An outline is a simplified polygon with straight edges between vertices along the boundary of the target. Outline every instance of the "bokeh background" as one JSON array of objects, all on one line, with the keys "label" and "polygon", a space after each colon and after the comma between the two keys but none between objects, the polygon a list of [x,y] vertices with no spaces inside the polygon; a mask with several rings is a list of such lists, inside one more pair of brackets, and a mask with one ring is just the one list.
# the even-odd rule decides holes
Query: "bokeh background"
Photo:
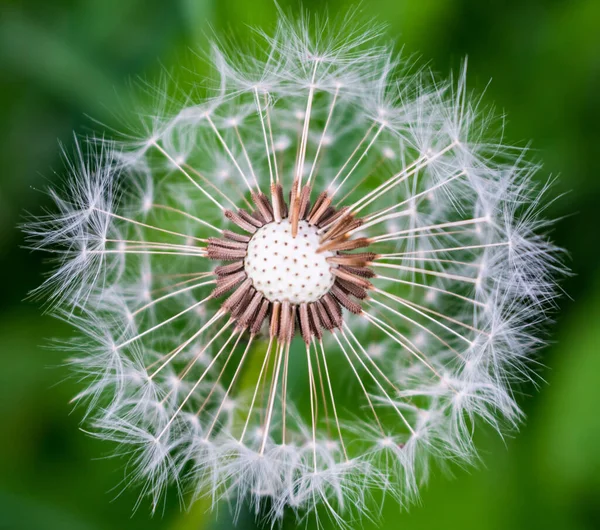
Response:
[{"label": "bokeh background", "polygon": [[[0,489],[0,529],[18,530],[68,530],[137,529],[194,530],[232,527],[227,508],[211,514],[200,504],[182,515],[173,494],[162,513],[151,517],[147,503],[131,514],[139,490],[121,491],[122,462],[109,457],[108,444],[91,439],[78,429],[81,412],[68,405],[77,388],[62,365],[63,353],[42,348],[47,338],[66,336],[70,330],[42,314],[37,303],[23,300],[29,290],[39,284],[45,267],[40,255],[22,249],[22,236],[16,227],[26,211],[39,213],[47,199],[42,191],[62,170],[57,141],[70,147],[73,131],[86,134],[96,120],[113,123],[121,95],[136,78],[156,78],[164,66],[206,68],[195,59],[194,51],[205,49],[209,32],[235,31],[242,39],[249,36],[248,24],[269,28],[277,16],[272,0],[4,0],[0,1]],[[564,295],[552,329],[552,343],[543,353],[545,383],[538,389],[523,387],[521,401],[528,418],[520,433],[504,440],[484,431],[477,434],[483,457],[477,469],[456,470],[453,477],[437,473],[423,492],[421,504],[404,513],[390,501],[383,511],[381,525],[386,529],[535,530],[588,530],[600,528],[600,25],[599,0],[507,0],[500,2],[473,0],[365,0],[362,11],[388,24],[388,33],[410,53],[419,53],[435,71],[445,74],[459,66],[463,56],[468,55],[471,88],[485,92],[484,99],[508,114],[506,140],[524,146],[532,137],[535,156],[545,161],[545,173],[560,176],[553,192],[566,194],[553,204],[549,214],[557,218],[555,241],[568,250],[574,275],[563,282]],[[304,0],[304,7],[321,13],[326,6],[330,17],[341,16],[349,5],[345,0]],[[245,530],[257,527],[250,516],[242,513],[237,527]],[[282,8],[298,8],[297,2],[279,0]]]}]

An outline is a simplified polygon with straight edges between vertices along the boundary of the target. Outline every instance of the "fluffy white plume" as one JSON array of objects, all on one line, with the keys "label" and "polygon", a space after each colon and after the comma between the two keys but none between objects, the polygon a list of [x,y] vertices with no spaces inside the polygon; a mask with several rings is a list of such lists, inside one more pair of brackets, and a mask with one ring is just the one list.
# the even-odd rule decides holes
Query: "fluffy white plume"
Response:
[{"label": "fluffy white plume", "polygon": [[[66,187],[52,193],[57,209],[26,225],[32,247],[49,250],[59,265],[39,290],[48,295],[53,309],[82,332],[82,338],[66,346],[85,385],[77,399],[88,402],[86,418],[96,436],[117,442],[131,458],[132,480],[141,482],[155,509],[168,485],[176,485],[184,499],[207,496],[228,500],[236,514],[246,501],[259,517],[277,520],[290,510],[301,520],[311,513],[326,514],[341,525],[374,508],[382,491],[406,505],[415,499],[433,460],[472,461],[476,456],[471,434],[478,420],[498,430],[517,426],[521,417],[510,384],[532,377],[531,356],[543,343],[540,333],[557,292],[555,278],[563,272],[559,251],[543,234],[550,224],[541,217],[547,188],[535,189],[536,166],[526,161],[526,152],[495,141],[493,117],[466,90],[466,69],[447,83],[393,55],[390,47],[380,42],[379,29],[347,19],[337,26],[303,17],[298,23],[283,17],[272,35],[260,34],[256,48],[213,45],[216,82],[203,98],[193,89],[179,107],[160,92],[156,108],[141,113],[140,133],[77,151]],[[257,228],[288,216],[293,231],[300,215],[320,237],[336,281],[320,302],[304,303],[302,289],[293,300],[272,300],[246,276],[244,250]],[[276,233],[256,255],[267,264],[278,256]],[[287,277],[270,278],[267,269],[257,276],[285,287]],[[234,262],[215,269],[214,259]],[[302,262],[309,269],[311,254],[302,254]]]}]

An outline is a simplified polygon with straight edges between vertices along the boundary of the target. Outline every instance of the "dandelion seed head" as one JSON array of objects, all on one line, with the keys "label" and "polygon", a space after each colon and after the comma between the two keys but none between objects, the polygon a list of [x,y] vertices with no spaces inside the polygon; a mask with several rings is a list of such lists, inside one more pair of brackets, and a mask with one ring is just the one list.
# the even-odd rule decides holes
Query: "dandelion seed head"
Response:
[{"label": "dandelion seed head", "polygon": [[379,41],[380,29],[348,17],[336,23],[303,17],[296,21],[283,15],[273,34],[260,33],[256,51],[212,45],[217,88],[202,99],[193,89],[180,104],[158,88],[155,107],[141,114],[139,128],[111,141],[91,141],[68,161],[69,180],[64,189],[50,191],[56,209],[26,224],[31,247],[48,250],[58,263],[36,294],[45,297],[51,310],[75,327],[82,336],[63,345],[85,387],[75,399],[87,404],[85,418],[97,437],[119,443],[130,457],[131,482],[139,482],[155,509],[169,485],[230,503],[236,515],[244,502],[258,515],[276,521],[292,510],[300,520],[324,511],[341,526],[373,508],[373,497],[382,490],[404,505],[415,500],[434,460],[474,461],[473,428],[483,422],[500,431],[517,426],[521,417],[510,384],[535,377],[529,359],[544,342],[539,333],[557,297],[556,278],[564,273],[560,252],[545,235],[551,224],[541,216],[548,187],[537,188],[533,180],[538,167],[526,161],[526,153],[493,140],[490,115],[466,87],[466,68],[447,82],[418,70]]}]

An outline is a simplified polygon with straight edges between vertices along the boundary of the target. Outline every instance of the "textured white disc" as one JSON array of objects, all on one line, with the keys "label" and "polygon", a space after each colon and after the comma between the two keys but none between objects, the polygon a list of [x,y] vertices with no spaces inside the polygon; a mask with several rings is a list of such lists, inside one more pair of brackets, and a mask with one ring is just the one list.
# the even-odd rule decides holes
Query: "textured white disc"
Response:
[{"label": "textured white disc", "polygon": [[316,253],[319,246],[319,238],[316,228],[304,221],[300,221],[296,238],[292,237],[289,220],[283,220],[279,223],[273,222],[262,227],[254,234],[248,245],[247,255],[245,259],[245,269],[255,288],[271,301],[286,301],[297,304],[316,301],[329,291],[335,279],[325,258],[332,256],[333,252]]}]

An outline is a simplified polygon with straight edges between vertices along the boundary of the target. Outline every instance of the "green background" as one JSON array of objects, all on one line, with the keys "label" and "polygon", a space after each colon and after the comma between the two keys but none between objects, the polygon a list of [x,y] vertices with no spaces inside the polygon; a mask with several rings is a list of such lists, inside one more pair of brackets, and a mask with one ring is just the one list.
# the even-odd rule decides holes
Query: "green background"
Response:
[{"label": "green background", "polygon": [[[77,426],[82,413],[68,405],[77,388],[62,365],[63,353],[42,348],[47,337],[68,335],[67,327],[41,315],[38,303],[23,300],[28,290],[38,285],[45,266],[40,255],[21,249],[23,238],[16,226],[26,211],[39,213],[46,200],[42,190],[62,171],[57,140],[72,145],[72,130],[83,133],[95,126],[89,117],[114,124],[120,96],[138,76],[154,79],[164,66],[205,68],[194,60],[194,50],[202,50],[211,31],[232,31],[247,39],[250,24],[270,28],[277,14],[270,0],[1,0],[0,5],[0,424],[0,528],[34,530],[156,529],[179,530],[232,527],[226,506],[216,516],[197,504],[190,514],[181,514],[175,496],[171,494],[163,513],[150,517],[147,502],[132,516],[137,490],[121,491],[122,461],[110,458],[110,446],[87,437]],[[543,353],[545,383],[538,389],[524,387],[520,400],[528,418],[520,433],[503,441],[491,433],[478,433],[483,462],[475,469],[456,470],[454,478],[437,473],[423,492],[421,504],[402,514],[392,502],[385,505],[382,524],[385,529],[600,529],[600,44],[600,2],[596,0],[511,0],[496,3],[477,0],[366,0],[362,10],[388,25],[389,36],[405,46],[407,53],[418,53],[437,71],[445,75],[468,54],[471,87],[483,91],[491,77],[484,99],[508,114],[506,141],[523,145],[532,137],[535,156],[545,161],[545,174],[560,175],[555,193],[569,192],[553,205],[550,214],[558,219],[554,240],[569,251],[569,263],[575,274],[562,284],[566,292],[552,328],[552,343]],[[341,16],[349,4],[343,1],[304,1],[305,8],[321,12],[326,2],[330,17]],[[255,528],[252,518],[242,514],[238,528]],[[297,3],[281,0],[283,8]]]}]

